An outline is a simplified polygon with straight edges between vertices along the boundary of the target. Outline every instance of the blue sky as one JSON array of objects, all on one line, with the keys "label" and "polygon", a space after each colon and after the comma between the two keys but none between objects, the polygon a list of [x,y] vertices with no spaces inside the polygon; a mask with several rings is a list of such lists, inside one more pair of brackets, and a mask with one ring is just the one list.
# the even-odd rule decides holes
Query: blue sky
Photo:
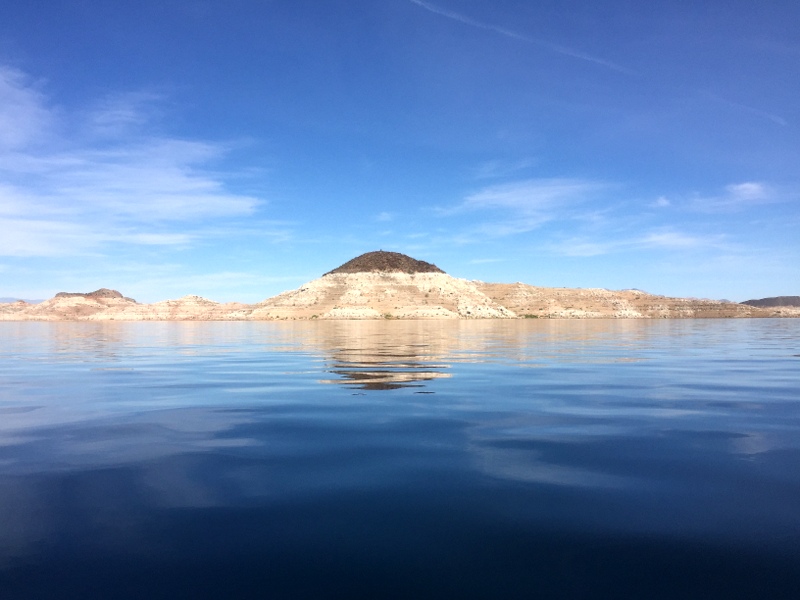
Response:
[{"label": "blue sky", "polygon": [[219,301],[258,301],[308,281],[365,251],[396,250],[432,262],[457,277],[548,286],[638,288],[658,294],[734,299],[800,294],[800,6],[797,2],[672,2],[469,0],[118,1],[5,2],[0,20],[0,296],[47,298],[59,292],[111,287],[147,303],[194,293]]}]

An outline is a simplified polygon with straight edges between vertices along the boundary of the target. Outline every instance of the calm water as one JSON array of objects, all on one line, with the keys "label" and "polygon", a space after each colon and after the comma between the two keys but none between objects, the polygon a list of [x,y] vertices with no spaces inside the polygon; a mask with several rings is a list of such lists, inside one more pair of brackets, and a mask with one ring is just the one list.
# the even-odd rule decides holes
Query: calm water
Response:
[{"label": "calm water", "polygon": [[691,320],[687,321],[344,322],[275,323],[0,323],[0,598],[800,598],[800,320]]}]

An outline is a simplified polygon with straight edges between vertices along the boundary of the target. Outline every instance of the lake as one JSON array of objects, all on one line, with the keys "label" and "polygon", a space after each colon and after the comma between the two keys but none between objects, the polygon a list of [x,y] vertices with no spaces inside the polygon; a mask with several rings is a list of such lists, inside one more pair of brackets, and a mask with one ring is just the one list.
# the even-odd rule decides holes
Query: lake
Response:
[{"label": "lake", "polygon": [[800,320],[453,321],[154,323],[0,323],[0,598],[800,598]]}]

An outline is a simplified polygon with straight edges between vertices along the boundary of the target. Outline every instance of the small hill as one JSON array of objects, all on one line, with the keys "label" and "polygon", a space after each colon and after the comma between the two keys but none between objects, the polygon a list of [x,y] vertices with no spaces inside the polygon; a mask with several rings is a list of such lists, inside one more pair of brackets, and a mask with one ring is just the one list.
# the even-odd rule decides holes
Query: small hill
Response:
[{"label": "small hill", "polygon": [[391,272],[411,274],[420,273],[445,273],[439,268],[433,264],[415,259],[401,253],[380,250],[363,254],[324,274],[324,275],[354,273]]},{"label": "small hill", "polygon": [[124,297],[119,291],[106,288],[101,288],[95,291],[87,293],[65,292],[60,292],[55,295],[55,298],[73,298],[80,297],[88,299],[121,299],[136,302],[131,298]]},{"label": "small hill", "polygon": [[365,319],[388,318],[412,319],[423,318],[466,318],[471,319],[515,317],[514,313],[496,303],[475,287],[474,283],[452,277],[433,264],[415,259],[401,253],[378,250],[360,255],[296,290],[288,291],[260,303],[248,316],[253,319]]},{"label": "small hill", "polygon": [[781,296],[777,297],[771,297],[759,299],[754,299],[742,302],[741,304],[762,308],[773,307],[800,307],[800,296]]}]

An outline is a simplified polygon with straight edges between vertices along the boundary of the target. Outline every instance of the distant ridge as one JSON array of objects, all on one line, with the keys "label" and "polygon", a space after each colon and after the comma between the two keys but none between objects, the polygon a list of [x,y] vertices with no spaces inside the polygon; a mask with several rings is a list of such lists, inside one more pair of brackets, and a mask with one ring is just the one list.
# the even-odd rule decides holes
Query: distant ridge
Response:
[{"label": "distant ridge", "polygon": [[445,273],[434,264],[414,259],[401,253],[380,250],[363,254],[324,274],[325,275],[348,273],[391,272],[397,272],[410,274],[417,273]]},{"label": "distant ridge", "polygon": [[55,295],[55,298],[61,298],[80,297],[94,299],[101,298],[112,299],[110,298],[122,299],[134,302],[136,301],[131,298],[125,297],[118,291],[106,288],[101,288],[93,292],[83,293],[60,292]]},{"label": "distant ridge", "polygon": [[11,297],[2,297],[0,300],[0,304],[9,303],[23,302],[29,304],[36,304],[40,303],[44,301],[43,299],[26,299]]},{"label": "distant ridge", "polygon": [[777,297],[771,297],[759,299],[748,300],[741,303],[746,305],[763,308],[766,307],[772,307],[787,306],[800,307],[800,296],[781,296]]},{"label": "distant ridge", "polygon": [[53,298],[34,305],[23,302],[0,303],[0,321],[204,321],[406,319],[605,319],[770,318],[800,318],[800,296],[768,298],[740,303],[692,298],[677,298],[655,295],[634,289],[615,291],[599,288],[548,288],[519,283],[490,283],[454,278],[435,265],[400,253],[380,250],[363,254],[294,290],[289,290],[255,304],[219,303],[194,295],[143,305],[113,289],[103,288],[87,293],[60,292]]}]

